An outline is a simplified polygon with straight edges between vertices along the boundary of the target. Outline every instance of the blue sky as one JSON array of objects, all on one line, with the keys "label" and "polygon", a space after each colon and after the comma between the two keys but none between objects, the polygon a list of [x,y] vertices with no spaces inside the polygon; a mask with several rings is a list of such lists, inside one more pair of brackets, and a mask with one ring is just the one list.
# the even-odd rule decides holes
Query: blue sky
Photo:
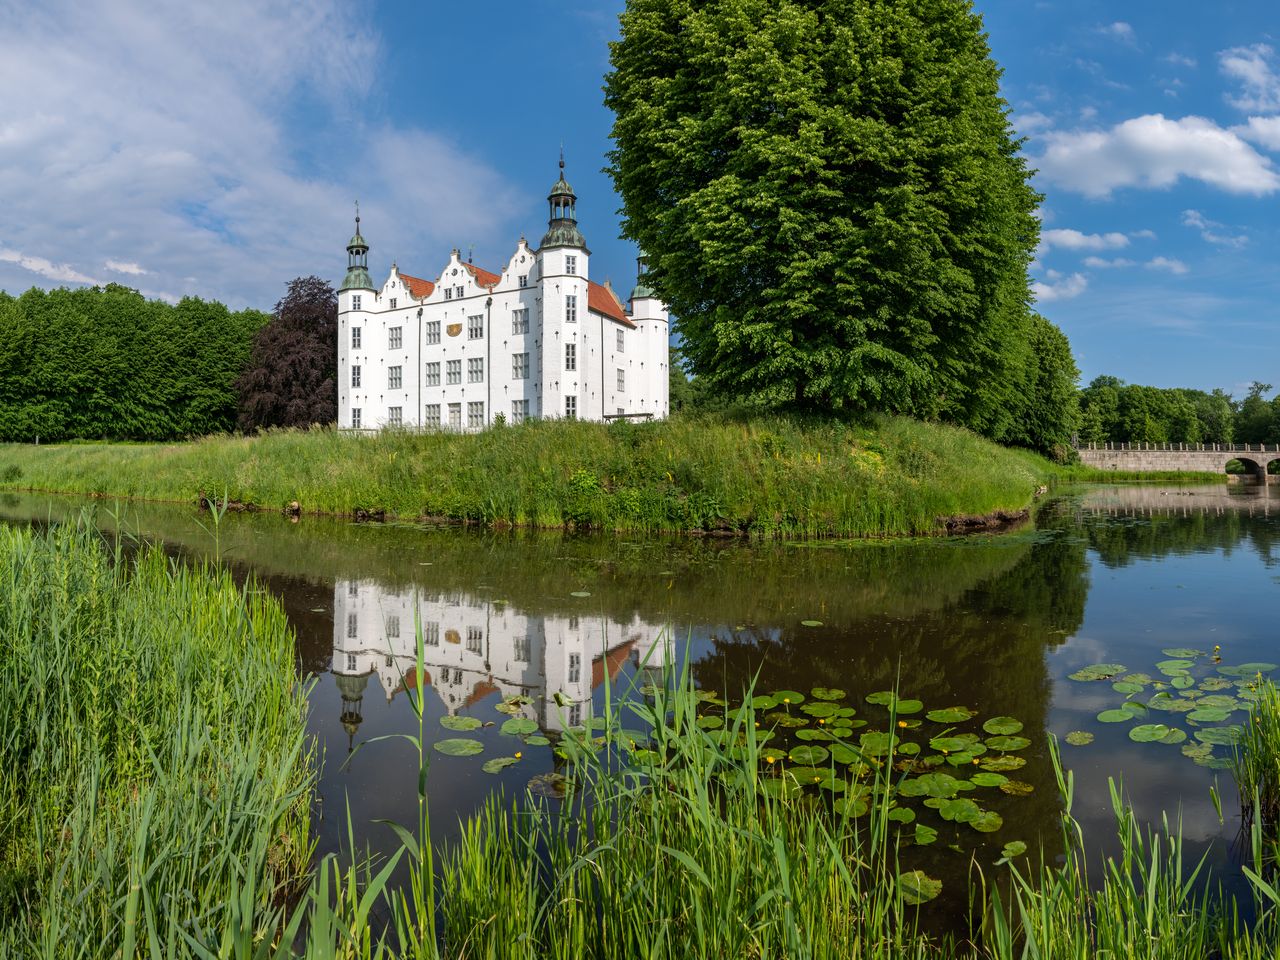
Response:
[{"label": "blue sky", "polygon": [[[396,260],[404,271],[433,277],[454,245],[494,269],[524,233],[535,243],[545,227],[547,194],[562,141],[596,280],[610,277],[626,294],[634,278],[634,249],[618,238],[617,199],[603,168],[611,122],[600,89],[621,0],[536,0],[477,4],[248,0],[203,4],[130,0],[54,0],[37,4],[0,0],[0,84],[13,93],[0,108],[0,288],[121,281],[167,299],[190,294],[269,309],[294,275],[342,276],[353,201],[359,197],[376,274]],[[1043,194],[1044,239],[1034,271],[1041,310],[1069,334],[1086,382],[1100,373],[1163,386],[1223,387],[1239,395],[1254,378],[1280,385],[1280,226],[1280,19],[1269,2],[1129,2],[980,0],[996,58],[1005,69],[1004,88]]]}]

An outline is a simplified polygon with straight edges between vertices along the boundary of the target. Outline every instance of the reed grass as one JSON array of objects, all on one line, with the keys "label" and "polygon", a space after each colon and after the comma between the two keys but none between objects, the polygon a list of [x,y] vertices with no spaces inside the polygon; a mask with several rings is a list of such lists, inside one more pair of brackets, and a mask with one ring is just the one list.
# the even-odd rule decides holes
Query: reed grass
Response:
[{"label": "reed grass", "polygon": [[269,432],[257,437],[220,436],[174,445],[86,444],[0,447],[0,486],[94,495],[191,502],[203,493],[275,510],[297,501],[305,511],[345,515],[361,510],[503,527],[586,528],[632,532],[725,532],[767,537],[870,536],[943,532],[942,518],[1019,511],[1029,506],[1036,488],[1053,480],[1055,468],[1035,454],[998,447],[964,430],[897,417],[856,424],[707,416],[644,424],[535,421],[470,434],[386,431],[366,436],[326,429]]},{"label": "reed grass", "polygon": [[227,574],[175,565],[158,550],[143,550],[130,560],[121,542],[105,543],[83,526],[60,526],[40,535],[9,527],[0,528],[0,776],[0,957],[100,958],[243,956],[275,941],[289,900],[307,887],[312,849],[310,811],[315,765],[305,727],[305,695],[295,678],[293,637],[279,603],[255,591],[243,595]]},{"label": "reed grass", "polygon": [[1243,725],[1243,736],[1235,748],[1232,764],[1232,772],[1237,782],[1247,818],[1256,817],[1267,835],[1274,841],[1280,839],[1280,691],[1272,681],[1264,680],[1260,674],[1256,681],[1255,696],[1247,721]]}]

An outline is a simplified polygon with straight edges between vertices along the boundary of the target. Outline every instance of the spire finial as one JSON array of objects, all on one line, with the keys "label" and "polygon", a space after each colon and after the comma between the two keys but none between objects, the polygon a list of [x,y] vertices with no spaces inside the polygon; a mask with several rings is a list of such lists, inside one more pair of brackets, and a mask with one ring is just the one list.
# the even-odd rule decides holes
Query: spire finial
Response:
[{"label": "spire finial", "polygon": [[564,154],[564,146],[562,141],[560,149],[559,167],[562,173],[565,167]]},{"label": "spire finial", "polygon": [[359,233],[360,216],[359,211],[359,204],[358,199],[355,202],[355,216],[356,232]]}]

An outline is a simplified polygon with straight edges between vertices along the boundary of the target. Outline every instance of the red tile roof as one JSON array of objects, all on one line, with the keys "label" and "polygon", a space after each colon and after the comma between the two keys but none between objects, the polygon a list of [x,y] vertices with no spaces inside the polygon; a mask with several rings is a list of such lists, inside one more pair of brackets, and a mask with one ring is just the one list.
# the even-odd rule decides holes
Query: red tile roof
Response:
[{"label": "red tile roof", "polygon": [[399,275],[401,280],[409,291],[411,295],[417,299],[422,299],[428,297],[434,290],[435,284],[430,281],[410,276],[401,272]]},{"label": "red tile roof", "polygon": [[592,665],[592,688],[599,687],[604,681],[605,672],[607,669],[610,680],[614,680],[617,676],[636,644],[635,639],[622,644],[607,652],[604,656],[593,658]]},{"label": "red tile roof", "polygon": [[588,306],[590,310],[603,315],[626,326],[634,328],[635,324],[627,317],[624,307],[614,291],[609,287],[588,280]]},{"label": "red tile roof", "polygon": [[492,287],[500,281],[500,275],[488,271],[469,263],[463,265],[472,275],[478,284],[485,287]]},{"label": "red tile roof", "polygon": [[476,682],[473,686],[472,693],[465,698],[464,703],[465,706],[471,706],[493,693],[500,692],[500,688],[492,683],[492,678],[490,677],[485,680]]}]

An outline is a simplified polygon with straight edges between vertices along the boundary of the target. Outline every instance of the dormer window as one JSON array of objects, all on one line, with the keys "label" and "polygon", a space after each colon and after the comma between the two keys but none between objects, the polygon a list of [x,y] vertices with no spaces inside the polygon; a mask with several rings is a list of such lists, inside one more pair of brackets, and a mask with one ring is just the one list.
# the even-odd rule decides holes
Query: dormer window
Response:
[{"label": "dormer window", "polygon": [[528,286],[528,274],[524,275],[520,275],[518,278],[519,287],[524,288]]},{"label": "dormer window", "polygon": [[451,300],[453,295],[453,287],[446,287],[444,291],[446,301],[447,300]]},{"label": "dormer window", "polygon": [[577,275],[577,259],[576,255],[566,255],[566,274],[571,275]]},{"label": "dormer window", "polygon": [[397,309],[397,302],[398,304],[397,298],[390,298],[390,309],[394,310]]},{"label": "dormer window", "polygon": [[456,297],[460,299],[465,296],[465,286],[457,286],[455,289]]}]

